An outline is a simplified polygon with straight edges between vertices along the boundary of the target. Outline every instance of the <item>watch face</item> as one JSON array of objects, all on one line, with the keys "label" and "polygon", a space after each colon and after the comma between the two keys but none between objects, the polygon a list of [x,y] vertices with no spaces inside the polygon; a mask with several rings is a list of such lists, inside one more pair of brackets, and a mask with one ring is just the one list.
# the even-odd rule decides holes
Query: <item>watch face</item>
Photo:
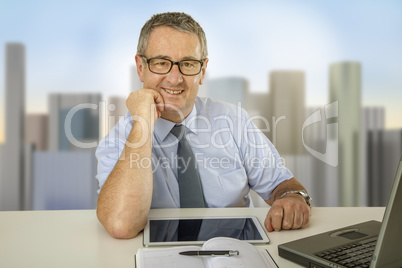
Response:
[{"label": "watch face", "polygon": [[308,205],[311,206],[311,202],[312,200],[310,196],[308,195],[306,191],[302,190],[303,191],[298,191],[305,199]]},{"label": "watch face", "polygon": [[308,205],[311,206],[311,203],[312,199],[305,190],[299,190],[295,191],[291,191],[283,193],[279,198],[281,198],[285,195],[289,193],[300,194],[305,200]]}]

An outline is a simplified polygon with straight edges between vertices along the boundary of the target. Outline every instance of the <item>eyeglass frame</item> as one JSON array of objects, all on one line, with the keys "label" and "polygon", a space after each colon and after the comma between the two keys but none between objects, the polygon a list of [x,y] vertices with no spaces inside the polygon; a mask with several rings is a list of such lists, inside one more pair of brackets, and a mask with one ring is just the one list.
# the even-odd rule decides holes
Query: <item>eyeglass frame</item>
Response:
[{"label": "eyeglass frame", "polygon": [[[156,57],[148,59],[144,55],[140,55],[145,61],[147,63],[149,71],[150,71],[153,73],[163,75],[168,74],[172,69],[174,65],[177,65],[179,70],[182,75],[189,76],[194,76],[199,74],[202,70],[202,69],[204,62],[205,59],[197,60],[193,59],[189,59],[178,61],[177,62],[164,58],[160,57]],[[154,59],[160,59],[169,61],[171,64],[170,69],[165,73],[161,73],[155,72],[151,70],[149,62]],[[201,64],[199,72],[195,74],[184,74],[181,69],[180,66],[180,64],[184,61],[196,61],[200,63]]]}]

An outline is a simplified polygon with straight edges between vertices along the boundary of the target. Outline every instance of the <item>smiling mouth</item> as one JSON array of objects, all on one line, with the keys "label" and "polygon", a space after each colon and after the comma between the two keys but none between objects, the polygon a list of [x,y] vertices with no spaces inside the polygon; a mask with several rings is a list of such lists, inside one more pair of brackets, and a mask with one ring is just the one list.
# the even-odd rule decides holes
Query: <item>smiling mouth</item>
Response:
[{"label": "smiling mouth", "polygon": [[182,90],[172,90],[164,88],[162,88],[164,91],[170,94],[174,95],[178,95],[182,93],[184,91]]}]

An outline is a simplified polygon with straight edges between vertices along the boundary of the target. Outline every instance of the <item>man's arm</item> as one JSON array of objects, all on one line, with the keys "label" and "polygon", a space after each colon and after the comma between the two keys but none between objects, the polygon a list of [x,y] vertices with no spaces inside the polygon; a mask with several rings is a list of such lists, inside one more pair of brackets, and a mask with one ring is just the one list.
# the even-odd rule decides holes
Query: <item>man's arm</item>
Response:
[{"label": "man's arm", "polygon": [[308,225],[311,214],[311,209],[304,198],[298,194],[289,193],[281,197],[285,193],[291,191],[305,190],[302,184],[294,178],[281,182],[274,190],[270,199],[265,202],[272,207],[271,208],[268,213],[264,224],[269,232],[274,231],[279,231],[282,229],[297,229],[302,228]]},{"label": "man's arm", "polygon": [[163,105],[163,100],[161,95],[157,91],[149,89],[141,89],[130,94],[126,103],[129,110],[133,118],[133,125],[122,153],[114,168],[108,177],[100,192],[98,199],[97,214],[99,220],[110,235],[116,238],[131,238],[136,236],[145,226],[152,199],[153,180],[152,167],[149,165],[143,166],[136,164],[130,164],[131,155],[135,155],[135,159],[147,159],[151,160],[152,154],[152,138],[153,128],[156,120],[160,115]]}]

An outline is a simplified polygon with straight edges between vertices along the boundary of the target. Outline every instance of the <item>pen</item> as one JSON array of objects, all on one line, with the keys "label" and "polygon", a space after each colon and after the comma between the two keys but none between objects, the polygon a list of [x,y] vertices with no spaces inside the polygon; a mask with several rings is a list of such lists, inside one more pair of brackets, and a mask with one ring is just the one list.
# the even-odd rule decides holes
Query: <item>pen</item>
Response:
[{"label": "pen", "polygon": [[237,250],[220,250],[212,251],[203,250],[199,251],[186,251],[178,253],[181,255],[192,256],[226,256],[230,257],[231,256],[235,256],[239,255],[239,251]]}]

